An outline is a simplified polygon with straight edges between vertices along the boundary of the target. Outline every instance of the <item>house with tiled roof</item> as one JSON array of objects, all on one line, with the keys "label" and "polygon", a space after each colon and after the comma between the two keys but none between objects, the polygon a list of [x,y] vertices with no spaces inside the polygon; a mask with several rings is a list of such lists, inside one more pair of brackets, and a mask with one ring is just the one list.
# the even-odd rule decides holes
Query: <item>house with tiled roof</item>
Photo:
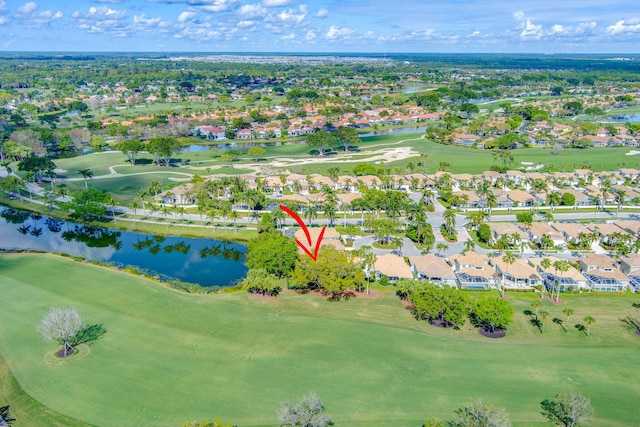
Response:
[{"label": "house with tiled roof", "polygon": [[380,256],[378,256],[374,264],[375,277],[379,280],[382,276],[386,276],[393,282],[404,279],[413,279],[413,273],[410,266],[405,261],[403,257],[392,254],[387,254]]},{"label": "house with tiled roof", "polygon": [[500,256],[491,259],[490,261],[499,277],[502,284],[507,287],[524,288],[537,286],[543,284],[542,276],[535,269],[524,260],[520,258],[516,258],[514,262],[510,264],[504,261],[504,256]]},{"label": "house with tiled roof", "polygon": [[212,126],[196,126],[193,130],[193,134],[197,136],[201,136],[213,140],[222,140],[226,139],[225,130],[218,127]]},{"label": "house with tiled roof", "polygon": [[566,241],[576,245],[579,241],[581,233],[589,233],[589,229],[584,225],[580,223],[574,222],[568,222],[566,223],[558,222],[552,224],[552,227],[561,233],[564,237]]},{"label": "house with tiled roof", "polygon": [[[320,247],[330,245],[340,251],[344,251],[345,248],[340,239],[340,234],[334,227],[309,227],[307,230],[310,236],[312,245],[316,243],[324,228],[324,231]],[[299,227],[294,234],[294,238],[309,248],[305,231]],[[298,244],[298,253],[301,255],[306,253]]]},{"label": "house with tiled roof", "polygon": [[537,257],[528,258],[528,262],[539,272],[543,279],[545,287],[550,290],[557,290],[559,286],[561,291],[584,289],[588,287],[588,279],[577,269],[570,265],[568,271],[565,272],[559,271],[554,267],[554,263],[560,260],[553,256],[546,257],[551,263],[550,267],[546,268],[542,266],[542,260],[545,258]]},{"label": "house with tiled roof", "polygon": [[524,230],[529,236],[530,241],[539,245],[544,235],[548,236],[553,242],[553,246],[565,246],[565,242],[563,234],[558,231],[551,226],[547,223],[541,222],[534,222]]},{"label": "house with tiled roof", "polygon": [[453,144],[461,146],[470,147],[474,146],[477,142],[479,138],[475,135],[471,134],[454,134],[453,137]]},{"label": "house with tiled roof", "polygon": [[495,270],[490,264],[489,259],[485,254],[481,254],[471,251],[461,254],[455,254],[448,258],[451,263],[459,285],[462,289],[488,289],[495,285]]},{"label": "house with tiled roof", "polygon": [[518,227],[518,226],[512,223],[504,222],[487,222],[492,234],[492,238],[496,241],[500,239],[504,235],[510,236],[517,235],[521,242],[529,242],[529,235]]},{"label": "house with tiled roof", "polygon": [[631,279],[631,284],[634,288],[636,292],[640,291],[640,254],[632,253],[620,259],[620,270],[625,274]]},{"label": "house with tiled roof", "polygon": [[602,291],[622,291],[628,289],[631,283],[631,279],[621,271],[617,267],[613,259],[605,255],[589,254],[586,256],[575,260],[579,265],[581,271],[589,281],[589,285],[593,290]]},{"label": "house with tiled roof", "polygon": [[533,206],[535,201],[535,197],[527,192],[518,189],[514,189],[507,192],[507,196],[514,204],[514,206],[522,207],[526,207]]},{"label": "house with tiled roof", "polygon": [[426,254],[428,255],[414,256],[410,256],[409,259],[413,273],[418,279],[428,280],[441,286],[446,285],[452,287],[457,287],[456,275],[446,260],[433,254]]}]

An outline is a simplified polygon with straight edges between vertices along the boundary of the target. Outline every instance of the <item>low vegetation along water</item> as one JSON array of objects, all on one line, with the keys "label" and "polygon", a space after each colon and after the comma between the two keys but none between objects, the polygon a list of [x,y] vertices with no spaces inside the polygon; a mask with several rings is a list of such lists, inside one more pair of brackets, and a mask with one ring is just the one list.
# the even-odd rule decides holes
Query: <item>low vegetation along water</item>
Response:
[{"label": "low vegetation along water", "polygon": [[120,266],[133,266],[144,272],[159,276],[164,279],[178,279],[185,282],[195,283],[205,287],[216,286],[224,287],[233,285],[245,275],[247,270],[243,263],[246,253],[246,246],[237,243],[209,239],[151,235],[83,225],[48,217],[33,213],[0,206],[0,249],[34,250],[61,253],[96,261],[114,264]]}]

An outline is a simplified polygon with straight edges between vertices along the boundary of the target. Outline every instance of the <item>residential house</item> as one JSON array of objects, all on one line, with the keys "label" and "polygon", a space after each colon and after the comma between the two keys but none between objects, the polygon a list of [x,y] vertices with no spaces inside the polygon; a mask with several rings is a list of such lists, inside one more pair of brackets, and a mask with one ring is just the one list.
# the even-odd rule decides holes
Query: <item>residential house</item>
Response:
[{"label": "residential house", "polygon": [[575,198],[575,206],[587,206],[591,205],[592,198],[584,192],[580,191],[570,188],[566,189],[561,189],[560,192],[562,194],[567,193],[572,194]]},{"label": "residential house", "polygon": [[636,292],[640,291],[640,255],[633,253],[627,256],[620,259],[620,270],[625,274],[631,279],[631,284]]},{"label": "residential house", "polygon": [[495,273],[494,268],[490,265],[488,257],[484,254],[469,251],[463,254],[454,254],[449,258],[460,287],[464,289],[488,289],[495,284]]},{"label": "residential house", "polygon": [[534,196],[524,191],[517,189],[508,192],[507,197],[512,201],[514,206],[523,207],[529,207],[534,205],[535,200]]},{"label": "residential house", "polygon": [[614,246],[617,239],[627,239],[634,240],[630,233],[626,231],[621,228],[614,222],[606,223],[593,223],[588,225],[587,228],[592,232],[597,233],[599,237],[603,244],[607,246]]},{"label": "residential house", "polygon": [[245,140],[252,139],[252,133],[251,129],[244,128],[236,131],[236,138],[238,139]]},{"label": "residential house", "polygon": [[579,242],[581,234],[587,234],[590,232],[588,228],[582,224],[575,222],[560,222],[558,223],[553,223],[552,227],[561,233],[564,237],[566,241],[576,246]]},{"label": "residential house", "polygon": [[225,133],[224,129],[218,127],[212,126],[196,126],[193,130],[193,134],[197,136],[202,136],[208,139],[215,140],[222,140],[226,139]]},{"label": "residential house", "polygon": [[589,281],[589,285],[593,290],[602,291],[622,291],[628,289],[631,283],[631,279],[616,267],[613,259],[605,255],[589,254],[585,257],[576,259],[580,267],[581,271]]},{"label": "residential house", "polygon": [[426,255],[409,257],[409,259],[413,273],[417,278],[430,281],[441,286],[446,285],[452,287],[456,287],[457,285],[455,273],[446,261],[446,260],[433,254],[428,254]]},{"label": "residential house", "polygon": [[529,242],[529,235],[514,224],[513,223],[499,222],[488,222],[492,235],[492,237],[495,241],[499,240],[502,236],[506,235],[510,237],[517,235],[521,242]]},{"label": "residential house", "polygon": [[490,259],[490,263],[494,266],[502,284],[506,287],[523,288],[533,287],[544,284],[542,278],[535,268],[530,265],[524,260],[520,258],[515,258],[515,262],[509,264],[504,261],[504,256],[501,256]]},{"label": "residential house", "polygon": [[526,177],[524,173],[518,170],[508,170],[505,174],[505,178],[510,181],[514,183],[516,185],[523,185]]},{"label": "residential house", "polygon": [[559,286],[561,291],[583,289],[588,288],[588,279],[577,269],[572,266],[570,266],[568,271],[564,272],[559,271],[554,267],[554,263],[560,260],[552,256],[547,256],[552,265],[546,269],[541,265],[543,258],[537,257],[529,258],[528,261],[533,267],[535,267],[542,277],[546,288],[550,290],[557,290]]},{"label": "residential house", "polygon": [[404,279],[413,279],[413,274],[410,266],[405,261],[403,257],[392,254],[387,254],[380,256],[378,256],[374,264],[375,277],[379,280],[382,276],[386,276],[393,282]]},{"label": "residential house", "polygon": [[[307,230],[308,230],[312,245],[316,243],[323,229],[324,231],[320,245],[320,247],[330,245],[343,252],[345,248],[340,239],[340,234],[334,227],[308,227]],[[312,251],[315,249],[309,247],[306,235],[303,229],[299,228],[294,232],[294,238]],[[298,253],[302,255],[306,253],[298,244]]]},{"label": "residential house", "polygon": [[533,222],[530,226],[525,229],[525,231],[529,236],[529,240],[539,245],[542,239],[543,235],[547,235],[553,242],[553,246],[566,246],[565,243],[563,234],[552,227],[550,224],[541,222]]},{"label": "residential house", "polygon": [[639,239],[640,237],[640,220],[631,220],[627,221],[617,221],[616,224],[622,229],[627,231],[631,234],[637,239]]},{"label": "residential house", "polygon": [[453,137],[453,144],[456,145],[470,147],[474,146],[477,142],[479,138],[475,135],[469,134],[454,134]]}]

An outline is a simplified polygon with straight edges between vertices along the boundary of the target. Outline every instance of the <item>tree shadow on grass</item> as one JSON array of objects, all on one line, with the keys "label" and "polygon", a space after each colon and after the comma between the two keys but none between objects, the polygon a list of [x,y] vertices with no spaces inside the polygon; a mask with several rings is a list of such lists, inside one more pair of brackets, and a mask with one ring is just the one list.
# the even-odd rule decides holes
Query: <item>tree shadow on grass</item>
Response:
[{"label": "tree shadow on grass", "polygon": [[584,325],[580,324],[576,324],[575,327],[577,329],[582,332],[586,335],[588,335],[587,333],[587,329]]},{"label": "tree shadow on grass", "polygon": [[633,330],[636,334],[640,335],[640,320],[629,316],[626,317],[619,320],[630,330]]},{"label": "tree shadow on grass", "polygon": [[568,332],[567,328],[565,326],[563,320],[558,318],[554,318],[552,321],[554,322],[552,323],[558,324],[562,328],[564,332]]},{"label": "tree shadow on grass", "polygon": [[541,320],[535,314],[532,310],[527,309],[523,311],[523,315],[524,314],[530,317],[529,322],[532,326],[537,327],[541,334],[543,332],[542,328],[543,324]]},{"label": "tree shadow on grass", "polygon": [[77,333],[74,340],[73,345],[86,344],[90,345],[104,335],[107,331],[102,324],[95,324],[91,325],[87,325]]}]

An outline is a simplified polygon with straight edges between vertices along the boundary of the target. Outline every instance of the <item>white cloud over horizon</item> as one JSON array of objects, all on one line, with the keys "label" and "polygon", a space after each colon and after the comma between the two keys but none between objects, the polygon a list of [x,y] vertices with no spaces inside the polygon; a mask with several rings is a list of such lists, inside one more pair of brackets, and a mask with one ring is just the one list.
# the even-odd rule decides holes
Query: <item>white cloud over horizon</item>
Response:
[{"label": "white cloud over horizon", "polygon": [[[608,0],[606,4],[595,0],[566,0],[562,2],[547,0],[516,4],[502,0],[443,0],[437,3],[412,0],[397,0],[393,5],[381,0],[330,2],[319,0],[125,0],[69,0],[55,3],[55,8],[43,7],[53,2],[26,1],[20,4],[7,4],[7,0],[0,0],[0,39],[15,40],[10,49],[28,50],[33,48],[25,40],[41,37],[44,44],[37,49],[58,49],[60,45],[53,40],[64,41],[64,47],[85,49],[88,42],[97,50],[130,49],[134,46],[147,46],[149,40],[168,49],[189,51],[206,50],[222,50],[241,51],[246,49],[270,51],[290,47],[300,51],[322,49],[353,51],[397,51],[436,52],[440,51],[487,52],[640,52],[640,12],[633,0]],[[84,40],[76,32],[91,34],[90,40]]]}]

